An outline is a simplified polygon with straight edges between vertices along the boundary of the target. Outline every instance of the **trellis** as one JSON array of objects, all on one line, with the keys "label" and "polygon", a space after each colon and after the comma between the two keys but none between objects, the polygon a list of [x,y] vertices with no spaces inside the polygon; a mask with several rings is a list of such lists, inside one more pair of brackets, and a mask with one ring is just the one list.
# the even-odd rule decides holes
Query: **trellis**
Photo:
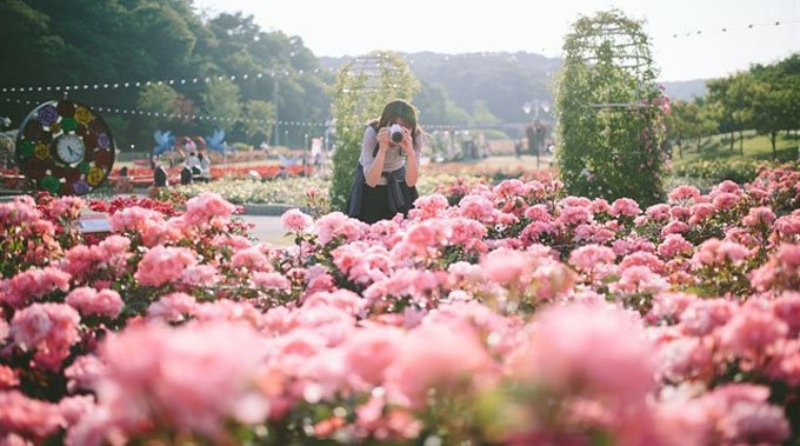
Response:
[{"label": "trellis", "polygon": [[[581,18],[574,26],[574,32],[565,37],[565,61],[559,86],[556,106],[559,116],[558,134],[561,141],[558,153],[558,160],[562,180],[570,193],[594,197],[614,198],[629,197],[644,202],[653,202],[661,195],[661,164],[658,152],[652,149],[660,144],[655,124],[661,118],[658,99],[661,95],[655,80],[656,76],[648,36],[642,30],[641,23],[627,18],[618,10],[607,11],[590,18]],[[641,168],[644,164],[654,169]]]}]

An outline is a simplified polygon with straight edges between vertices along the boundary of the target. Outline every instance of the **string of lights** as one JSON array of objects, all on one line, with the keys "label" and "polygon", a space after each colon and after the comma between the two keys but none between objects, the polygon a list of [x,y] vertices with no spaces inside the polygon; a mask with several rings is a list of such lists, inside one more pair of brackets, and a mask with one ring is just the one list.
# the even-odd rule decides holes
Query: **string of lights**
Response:
[{"label": "string of lights", "polygon": [[[210,83],[216,81],[229,80],[235,82],[266,78],[286,78],[290,76],[290,72],[287,69],[282,71],[269,71],[252,74],[246,74],[239,76],[234,75],[228,76],[213,76],[176,79],[120,82],[100,82],[88,84],[66,85],[60,85],[0,87],[0,93],[8,94],[13,93],[50,92],[68,92],[136,88],[147,87],[153,85],[167,85],[171,86],[204,83]],[[324,70],[321,69],[315,69],[311,72],[318,73]],[[302,75],[306,71],[300,70],[296,72]]]},{"label": "string of lights", "polygon": [[[272,125],[276,122],[263,119],[258,119],[242,117],[222,117],[205,115],[165,113],[115,107],[93,106],[89,107],[94,111],[105,113],[134,116],[141,116],[172,119],[177,119],[191,121],[236,122],[260,123],[267,125]],[[301,121],[278,121],[279,125],[284,126],[307,127],[324,127],[327,125],[323,122]],[[36,106],[41,102],[31,100],[19,99],[5,98],[5,103],[13,103],[21,105]]]},{"label": "string of lights", "polygon": [[[189,121],[224,122],[230,123],[238,122],[262,124],[268,126],[275,125],[275,121],[243,117],[224,117],[205,115],[165,113],[115,107],[89,105],[92,110],[101,113],[128,116],[174,119]],[[526,125],[525,123],[500,123],[496,124],[439,124],[425,125],[425,129],[429,131],[440,130],[451,130],[455,128],[462,130],[467,129],[510,128],[516,128]],[[325,128],[332,126],[332,122],[310,121],[278,121],[277,123],[280,127]],[[40,105],[39,101],[16,99],[6,97],[4,102],[33,107]]]},{"label": "string of lights", "polygon": [[[322,68],[307,71],[301,70],[294,71],[286,70],[266,70],[261,72],[244,75],[193,77],[174,79],[115,82],[110,81],[62,85],[36,85],[0,86],[0,93],[6,94],[31,93],[37,92],[65,93],[83,91],[114,90],[135,88],[136,89],[153,85],[159,85],[178,86],[205,83],[210,83],[216,81],[229,80],[233,82],[241,82],[266,78],[288,78],[293,74],[302,75],[308,72],[316,74],[329,71],[333,71],[337,69],[332,67],[328,69]],[[758,28],[796,25],[800,23],[799,19],[790,19],[764,23],[753,23],[728,27],[709,29],[701,29],[671,33],[668,38],[673,39],[702,36],[717,33],[729,33],[742,30],[748,31]],[[503,53],[491,52],[478,52],[459,55],[461,57],[496,57]],[[406,62],[413,65],[416,60],[406,57]]]},{"label": "string of lights", "polygon": [[751,30],[755,28],[772,27],[777,27],[775,26],[798,24],[800,20],[778,20],[774,22],[764,23],[753,23],[745,25],[708,29],[691,30],[691,31],[673,33],[670,37],[674,39],[679,38],[699,36],[705,34],[725,33],[743,30]]}]

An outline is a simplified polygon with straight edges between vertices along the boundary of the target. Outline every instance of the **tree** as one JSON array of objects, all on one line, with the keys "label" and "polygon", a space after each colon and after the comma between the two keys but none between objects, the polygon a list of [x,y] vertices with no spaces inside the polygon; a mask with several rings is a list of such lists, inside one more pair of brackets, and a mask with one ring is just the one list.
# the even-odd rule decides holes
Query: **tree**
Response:
[{"label": "tree", "polygon": [[689,102],[677,100],[670,103],[670,112],[665,118],[666,129],[668,139],[673,140],[678,147],[679,151],[679,157],[683,157],[683,148],[687,140],[696,140],[696,147],[699,151],[701,139],[714,133],[718,125],[712,116],[713,112],[708,104],[696,99],[696,100]]},{"label": "tree", "polygon": [[619,10],[597,13],[593,18],[582,17],[573,25],[572,32],[566,36],[564,46],[565,60],[557,85],[556,108],[559,118],[557,131],[561,142],[556,157],[561,179],[568,193],[591,197],[603,197],[611,200],[624,197],[632,198],[645,205],[661,200],[664,158],[662,143],[664,139],[663,118],[669,104],[656,83],[648,36],[643,32],[641,22],[626,18]]},{"label": "tree", "polygon": [[215,122],[214,127],[230,131],[240,116],[242,107],[240,103],[240,95],[238,86],[234,83],[226,78],[222,78],[207,84],[206,92],[202,96],[204,107],[206,111]]},{"label": "tree", "polygon": [[755,65],[751,67],[750,74],[752,79],[750,91],[752,121],[753,127],[758,133],[768,135],[772,146],[773,159],[777,159],[777,149],[776,145],[778,132],[784,130],[789,131],[797,128],[797,121],[800,110],[800,55],[796,54],[776,64],[768,66]]},{"label": "tree", "polygon": [[731,132],[730,145],[730,151],[734,150],[734,132],[739,131],[740,151],[743,155],[743,132],[749,128],[753,114],[752,103],[752,87],[754,79],[750,72],[740,72],[725,78],[708,81],[709,95],[709,101],[718,104],[722,119],[722,131]]},{"label": "tree", "polygon": [[271,131],[274,125],[274,118],[275,108],[273,103],[265,101],[252,100],[245,103],[245,116],[248,118],[243,120],[242,125],[249,140],[255,135],[260,134],[262,140],[269,141],[271,135]]},{"label": "tree", "polygon": [[151,84],[143,88],[139,96],[137,107],[144,112],[148,113],[145,122],[147,122],[146,127],[156,129],[163,125],[165,120],[172,120],[172,117],[176,114],[178,106],[182,99],[181,95],[168,85],[162,84]]},{"label": "tree", "polygon": [[336,140],[333,157],[333,178],[330,194],[332,206],[344,211],[348,195],[353,183],[354,171],[358,164],[365,127],[370,120],[379,116],[384,105],[391,100],[398,98],[410,100],[419,89],[419,83],[404,60],[393,53],[377,51],[364,57],[354,59],[343,66],[337,74],[332,90],[333,99],[331,108],[332,114],[336,122]]}]

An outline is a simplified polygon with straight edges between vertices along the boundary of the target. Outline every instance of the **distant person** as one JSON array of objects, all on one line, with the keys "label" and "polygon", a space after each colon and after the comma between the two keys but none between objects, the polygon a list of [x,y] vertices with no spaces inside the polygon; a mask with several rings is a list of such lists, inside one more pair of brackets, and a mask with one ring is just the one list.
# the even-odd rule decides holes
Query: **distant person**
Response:
[{"label": "distant person", "polygon": [[198,155],[199,165],[198,163],[199,171],[199,176],[203,181],[208,182],[210,181],[211,177],[210,165],[211,165],[209,157],[204,154],[203,152],[199,152]]},{"label": "distant person", "polygon": [[400,98],[386,104],[379,119],[372,121],[365,130],[362,142],[361,155],[356,171],[356,177],[348,201],[348,215],[368,223],[392,218],[398,213],[406,215],[419,195],[416,186],[419,176],[419,168],[424,137],[422,129],[418,125],[416,111],[410,103]]},{"label": "distant person", "polygon": [[158,164],[154,172],[154,187],[168,187],[168,178],[167,173],[163,165]]},{"label": "distant person", "polygon": [[200,160],[198,156],[197,152],[191,151],[185,162],[185,167],[189,169],[193,175],[195,174],[200,175]]}]

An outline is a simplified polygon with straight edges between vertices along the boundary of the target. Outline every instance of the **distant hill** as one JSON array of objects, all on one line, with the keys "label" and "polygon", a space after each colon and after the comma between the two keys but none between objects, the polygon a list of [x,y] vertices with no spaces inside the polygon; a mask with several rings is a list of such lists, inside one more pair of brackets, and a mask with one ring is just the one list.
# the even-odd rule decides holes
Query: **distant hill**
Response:
[{"label": "distant hill", "polygon": [[[539,54],[523,52],[504,52],[447,54],[427,52],[397,53],[405,59],[416,76],[427,86],[443,90],[449,100],[471,114],[478,100],[501,122],[510,123],[523,122],[530,118],[523,110],[524,103],[536,101],[553,103],[552,82],[562,65],[561,58],[549,58]],[[706,94],[705,79],[692,81],[664,83],[666,93],[674,99],[691,100]],[[354,57],[335,58],[322,56],[318,58],[321,68],[336,69]]]}]

